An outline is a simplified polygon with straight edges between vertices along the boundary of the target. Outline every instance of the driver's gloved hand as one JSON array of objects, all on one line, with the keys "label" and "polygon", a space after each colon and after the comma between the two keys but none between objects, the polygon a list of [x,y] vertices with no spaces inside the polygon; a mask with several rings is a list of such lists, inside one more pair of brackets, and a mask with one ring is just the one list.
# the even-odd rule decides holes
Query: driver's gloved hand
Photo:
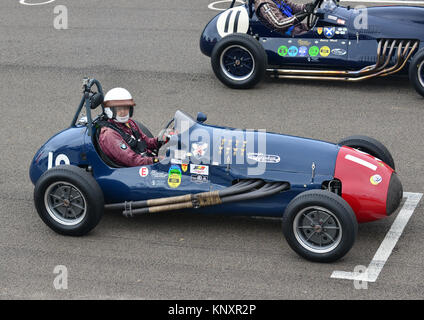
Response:
[{"label": "driver's gloved hand", "polygon": [[164,144],[168,143],[169,139],[170,139],[168,135],[163,134],[159,136],[158,137],[158,149],[164,145]]},{"label": "driver's gloved hand", "polygon": [[163,145],[167,143],[170,139],[171,138],[167,135],[166,135],[164,130],[162,130],[159,134],[158,138],[157,136],[158,145],[158,149]]},{"label": "driver's gloved hand", "polygon": [[313,2],[305,4],[304,9],[303,8],[304,13],[311,14],[314,12],[315,8],[315,3],[311,3]]}]

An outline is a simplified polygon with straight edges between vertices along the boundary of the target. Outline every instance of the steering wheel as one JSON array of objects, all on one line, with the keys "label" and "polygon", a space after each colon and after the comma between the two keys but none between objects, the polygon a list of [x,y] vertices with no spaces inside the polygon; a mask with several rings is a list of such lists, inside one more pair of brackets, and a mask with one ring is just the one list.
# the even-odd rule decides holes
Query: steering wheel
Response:
[{"label": "steering wheel", "polygon": [[174,120],[174,117],[173,119],[169,121],[165,127],[161,130],[160,131],[158,135],[158,141],[162,143],[160,147],[153,152],[158,155],[159,155],[159,150],[160,150],[162,146],[166,145],[169,141],[172,135],[173,135],[177,134],[171,126],[173,124]]},{"label": "steering wheel", "polygon": [[[307,20],[307,25],[308,29],[312,29],[315,25],[318,19],[318,16],[313,13],[312,13],[308,15]],[[314,5],[314,12],[316,8],[320,7],[324,0],[315,0]]]}]

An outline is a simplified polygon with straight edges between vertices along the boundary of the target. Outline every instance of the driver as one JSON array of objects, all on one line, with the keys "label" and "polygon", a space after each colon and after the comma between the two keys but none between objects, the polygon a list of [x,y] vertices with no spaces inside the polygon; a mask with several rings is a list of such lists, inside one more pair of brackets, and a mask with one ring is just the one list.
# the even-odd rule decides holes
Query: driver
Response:
[{"label": "driver", "polygon": [[136,122],[131,119],[135,104],[130,93],[125,88],[114,88],[107,92],[104,98],[104,110],[108,120],[101,123],[102,128],[99,137],[99,143],[103,152],[117,164],[122,166],[129,167],[148,165],[158,162],[159,158],[153,155],[153,151],[158,149],[169,140],[162,135],[162,138],[150,138],[145,135],[139,127]]},{"label": "driver", "polygon": [[263,22],[276,31],[290,36],[304,33],[308,30],[307,26],[301,23],[302,20],[314,12],[315,7],[315,3],[301,4],[296,4],[286,0],[254,0],[255,10],[256,14],[260,19]]}]

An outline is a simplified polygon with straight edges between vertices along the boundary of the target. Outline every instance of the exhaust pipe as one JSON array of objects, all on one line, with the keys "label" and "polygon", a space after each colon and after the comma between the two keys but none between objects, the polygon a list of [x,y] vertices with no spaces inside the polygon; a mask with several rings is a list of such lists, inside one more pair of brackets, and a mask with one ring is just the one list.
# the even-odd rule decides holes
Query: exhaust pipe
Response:
[{"label": "exhaust pipe", "polygon": [[[135,209],[149,207],[160,206],[180,203],[191,202],[195,201],[195,198],[201,194],[188,194],[186,195],[146,200],[141,201],[129,202],[105,205],[104,208],[110,210],[118,210],[122,209],[127,210],[127,208]],[[218,191],[219,196],[222,197],[229,195],[242,193],[247,191],[258,186],[264,182],[257,180],[241,180],[235,184],[225,189]]]},{"label": "exhaust pipe", "polygon": [[191,194],[174,197],[163,198],[132,202],[126,202],[117,204],[105,205],[105,209],[123,209],[123,215],[127,217],[149,213],[154,213],[185,209],[194,209],[226,203],[249,200],[271,196],[289,188],[289,184],[282,182],[273,182],[265,183],[261,180],[242,180],[232,186],[219,191],[206,192],[195,194]]}]

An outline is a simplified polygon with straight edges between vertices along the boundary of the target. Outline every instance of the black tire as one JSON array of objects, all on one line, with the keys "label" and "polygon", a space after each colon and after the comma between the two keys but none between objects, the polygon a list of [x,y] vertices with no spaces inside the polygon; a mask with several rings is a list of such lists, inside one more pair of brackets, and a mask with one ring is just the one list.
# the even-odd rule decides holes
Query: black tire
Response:
[{"label": "black tire", "polygon": [[[83,236],[92,230],[99,222],[103,214],[104,204],[104,200],[102,191],[93,177],[85,170],[75,166],[69,165],[61,165],[47,171],[40,177],[35,186],[34,193],[34,200],[35,206],[40,217],[50,228],[59,234],[73,236]],[[73,214],[75,218],[71,217],[67,217],[67,214]],[[58,195],[63,194],[69,193],[62,198]],[[67,211],[64,216],[63,211]]]},{"label": "black tire", "polygon": [[[322,190],[310,190],[300,194],[291,201],[287,207],[282,220],[283,226],[283,232],[288,243],[295,252],[306,259],[311,261],[324,263],[333,262],[345,256],[354,244],[357,235],[358,225],[355,214],[350,206],[344,199],[337,195],[328,191]],[[317,223],[314,227],[308,225],[317,218]],[[318,219],[327,220],[325,224],[319,225]],[[314,247],[313,241],[317,242],[320,239],[321,248],[318,244]],[[322,243],[322,240],[329,242],[328,244]],[[309,224],[305,227],[304,222]],[[338,226],[339,230],[333,229]],[[322,228],[320,232],[316,230]],[[309,241],[307,237],[311,237]]]},{"label": "black tire", "polygon": [[420,95],[424,97],[424,49],[422,49],[417,53],[416,53],[410,64],[409,71],[409,75],[410,81],[413,85],[416,90]]},{"label": "black tire", "polygon": [[[267,65],[267,57],[264,49],[260,43],[254,38],[246,34],[233,34],[225,37],[216,43],[211,55],[211,62],[214,73],[221,82],[227,86],[234,89],[246,89],[251,88],[260,82],[264,78]],[[240,60],[236,57],[237,68],[235,64],[234,69],[243,67],[243,62],[241,59],[252,59],[253,63],[247,63],[244,70],[238,69],[241,72],[246,71],[246,74],[236,75],[223,66],[222,65],[225,58],[225,54],[229,52],[229,50],[238,50],[242,56]],[[247,70],[252,70],[248,72]]]},{"label": "black tire", "polygon": [[373,138],[365,136],[359,135],[351,136],[341,140],[337,145],[343,146],[347,146],[367,153],[379,159],[388,165],[395,171],[395,164],[392,156],[388,149],[380,142]]}]

